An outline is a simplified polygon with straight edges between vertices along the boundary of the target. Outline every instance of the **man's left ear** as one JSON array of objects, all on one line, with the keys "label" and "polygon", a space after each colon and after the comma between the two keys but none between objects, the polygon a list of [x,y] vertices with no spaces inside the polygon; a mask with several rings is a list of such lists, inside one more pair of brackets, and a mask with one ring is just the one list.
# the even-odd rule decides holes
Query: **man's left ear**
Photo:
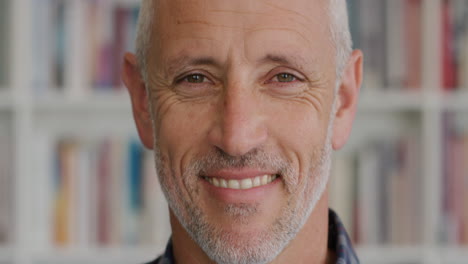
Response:
[{"label": "man's left ear", "polygon": [[134,118],[140,139],[145,147],[149,149],[153,149],[153,131],[150,112],[148,104],[148,96],[145,84],[138,67],[136,58],[134,54],[128,53],[124,56],[122,75],[123,81],[127,88],[130,94]]},{"label": "man's left ear", "polygon": [[356,111],[359,92],[362,81],[363,53],[359,50],[354,50],[351,55],[345,68],[343,71],[340,85],[336,100],[337,105],[333,128],[332,146],[335,151],[343,147],[350,135]]}]

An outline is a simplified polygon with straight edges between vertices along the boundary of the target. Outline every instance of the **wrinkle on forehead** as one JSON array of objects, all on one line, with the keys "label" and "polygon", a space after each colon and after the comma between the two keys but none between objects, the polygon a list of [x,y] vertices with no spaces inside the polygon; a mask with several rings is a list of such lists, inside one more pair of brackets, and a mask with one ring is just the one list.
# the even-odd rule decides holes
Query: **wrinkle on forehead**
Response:
[{"label": "wrinkle on forehead", "polygon": [[[299,46],[305,49],[322,47],[328,50],[328,44],[325,46],[316,44],[322,40],[316,36],[330,33],[325,25],[328,17],[325,13],[327,0],[289,0],[295,3],[290,5],[274,0],[214,0],[158,0],[165,3],[158,7],[160,14],[156,14],[157,19],[163,23],[156,26],[160,34],[156,34],[159,38],[172,39],[170,47],[160,47],[164,49],[169,48],[180,55],[181,50],[176,51],[173,40],[181,40],[180,45],[175,45],[182,49],[190,43],[190,49],[209,53],[215,50],[222,52],[227,47],[232,54],[232,49],[243,47],[244,51],[250,50],[251,52],[237,53],[246,58],[253,58],[256,53],[261,52],[261,49],[253,49],[251,43],[261,41],[262,36],[268,36],[269,41],[279,49],[278,43],[283,43],[282,49],[289,47],[293,49]],[[165,51],[166,55],[158,54],[164,57],[164,61],[158,61],[162,63],[167,63],[168,55]],[[275,31],[282,31],[287,34],[270,34]],[[226,42],[234,44],[226,47]],[[172,59],[178,54],[171,54]],[[175,69],[171,66],[170,73]]]},{"label": "wrinkle on forehead", "polygon": [[178,25],[187,24],[196,24],[213,27],[227,28],[234,29],[242,29],[245,27],[241,26],[231,26],[227,25],[217,24],[204,20],[199,20],[193,19],[195,20],[178,20],[177,23]]},{"label": "wrinkle on forehead", "polygon": [[246,30],[247,36],[247,37],[251,34],[256,33],[262,31],[284,31],[292,33],[297,35],[305,41],[310,43],[310,39],[305,36],[304,34],[300,33],[300,31],[290,28],[267,27],[263,28],[248,29]]},{"label": "wrinkle on forehead", "polygon": [[304,20],[309,21],[310,21],[310,16],[302,14],[299,12],[292,9],[288,9],[288,8],[282,6],[276,5],[267,0],[259,0],[262,2],[266,5],[267,5],[277,10],[281,11],[286,12],[293,15],[294,16],[298,16],[303,18]]},{"label": "wrinkle on forehead", "polygon": [[257,15],[266,16],[276,17],[276,15],[270,13],[253,11],[247,11],[235,10],[217,9],[211,9],[210,12],[217,13],[227,13],[245,15],[252,15],[259,16]]},{"label": "wrinkle on forehead", "polygon": [[[243,19],[239,20],[237,15],[245,16],[244,18],[248,19],[253,16],[258,18],[260,16],[274,18],[282,17],[295,22],[307,29],[320,20],[323,20],[320,14],[326,13],[325,0],[292,0],[298,3],[293,10],[293,5],[281,5],[281,2],[275,3],[271,0],[251,0],[219,1],[199,0],[184,1],[172,0],[158,0],[160,7],[156,9],[161,11],[161,7],[165,7],[167,12],[161,14],[167,13],[173,21],[177,24],[195,23],[221,27],[234,28],[240,28],[240,25],[234,26],[225,22],[245,22]],[[232,13],[232,20],[225,16]],[[210,19],[219,24],[210,23]],[[161,17],[158,13],[157,17]]]}]

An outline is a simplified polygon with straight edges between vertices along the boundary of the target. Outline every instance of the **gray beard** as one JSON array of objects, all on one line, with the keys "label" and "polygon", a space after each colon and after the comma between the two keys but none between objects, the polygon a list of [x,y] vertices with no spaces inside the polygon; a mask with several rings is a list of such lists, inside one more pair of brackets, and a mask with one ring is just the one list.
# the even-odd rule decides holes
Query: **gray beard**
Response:
[{"label": "gray beard", "polygon": [[[199,193],[198,176],[211,169],[226,168],[254,167],[259,168],[274,168],[278,170],[289,193],[295,192],[296,197],[291,195],[278,216],[270,227],[254,234],[241,234],[220,228],[206,216],[198,205],[184,199],[184,193],[170,180],[174,180],[167,159],[161,157],[160,153],[155,150],[155,161],[161,186],[170,207],[179,222],[210,259],[219,264],[261,264],[268,263],[275,259],[296,236],[306,222],[326,188],[331,164],[331,143],[328,135],[324,147],[315,151],[311,158],[316,160],[311,164],[315,164],[308,173],[306,183],[301,192],[296,192],[293,188],[297,186],[298,171],[282,159],[270,156],[264,152],[255,151],[239,158],[230,157],[220,152],[214,152],[194,161],[187,167],[182,176],[182,180],[192,198]],[[224,213],[233,219],[233,222],[243,225],[248,224],[249,216],[255,215],[258,211],[258,204],[227,204],[224,209]]]}]

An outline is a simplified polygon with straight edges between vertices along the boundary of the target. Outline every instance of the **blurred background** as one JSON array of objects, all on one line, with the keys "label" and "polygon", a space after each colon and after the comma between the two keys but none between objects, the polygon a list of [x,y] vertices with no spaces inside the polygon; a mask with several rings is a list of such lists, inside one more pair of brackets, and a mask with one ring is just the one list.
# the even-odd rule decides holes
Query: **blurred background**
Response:
[{"label": "blurred background", "polygon": [[[167,208],[156,178],[150,153],[142,147],[136,135],[128,97],[119,77],[123,51],[134,51],[135,26],[139,8],[139,0],[0,0],[0,264],[65,264],[138,263],[152,259],[162,251],[170,234]],[[358,250],[362,263],[417,264],[467,263],[468,255],[468,0],[348,0],[354,46],[363,50],[365,55],[365,81],[362,89],[357,118],[350,141],[343,150],[335,154],[330,187],[331,207],[336,210],[344,222]]]}]

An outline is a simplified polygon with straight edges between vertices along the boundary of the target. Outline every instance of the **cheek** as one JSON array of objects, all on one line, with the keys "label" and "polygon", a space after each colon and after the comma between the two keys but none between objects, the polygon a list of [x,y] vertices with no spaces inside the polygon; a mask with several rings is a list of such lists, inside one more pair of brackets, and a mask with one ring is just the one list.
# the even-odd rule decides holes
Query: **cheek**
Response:
[{"label": "cheek", "polygon": [[290,111],[285,111],[277,112],[270,126],[270,135],[276,140],[275,144],[279,146],[280,150],[291,163],[291,166],[300,174],[296,175],[292,175],[287,179],[289,184],[288,189],[298,191],[306,186],[306,182],[310,180],[310,173],[318,163],[320,158],[320,154],[324,147],[327,135],[328,125],[328,118],[325,118],[311,108],[296,106],[295,109],[290,109]]},{"label": "cheek", "polygon": [[167,154],[170,160],[173,165],[180,166],[184,157],[193,156],[191,153],[195,153],[200,151],[200,146],[203,145],[207,132],[213,118],[212,116],[214,112],[208,104],[184,103],[174,103],[162,114],[159,117],[156,125],[157,129],[156,139],[159,143],[160,151]]},{"label": "cheek", "polygon": [[313,148],[322,144],[325,142],[328,125],[328,118],[312,109],[311,108],[298,106],[293,109],[289,109],[289,111],[277,111],[272,119],[270,126],[271,134],[276,135],[279,144],[291,150],[295,150],[299,153],[310,153]]}]

